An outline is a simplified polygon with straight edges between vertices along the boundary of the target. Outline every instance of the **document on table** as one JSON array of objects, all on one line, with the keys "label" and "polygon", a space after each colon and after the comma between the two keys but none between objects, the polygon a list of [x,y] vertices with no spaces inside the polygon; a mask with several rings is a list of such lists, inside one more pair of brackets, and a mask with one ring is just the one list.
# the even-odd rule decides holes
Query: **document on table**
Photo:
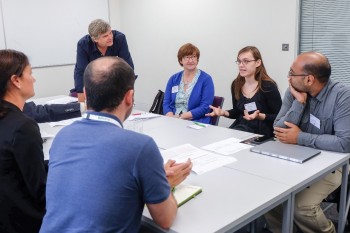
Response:
[{"label": "document on table", "polygon": [[188,158],[192,161],[193,165],[192,170],[199,175],[209,171],[228,164],[236,161],[236,159],[232,157],[224,156],[215,154],[211,152],[200,149],[190,144],[184,144],[179,146],[168,149],[161,152],[165,163],[170,159],[175,160],[177,163],[186,162]]},{"label": "document on table", "polygon": [[146,113],[135,113],[130,115],[127,119],[127,121],[131,121],[137,119],[147,119],[159,117],[162,115],[151,113],[144,112]]},{"label": "document on table", "polygon": [[46,131],[40,131],[42,139],[43,139],[43,142],[46,142],[48,140],[46,139],[53,138],[54,138],[55,135],[47,133]]},{"label": "document on table", "polygon": [[243,144],[245,143],[240,143],[241,140],[233,137],[231,138],[230,138],[220,141],[201,147],[203,149],[215,152],[220,154],[227,155],[231,155],[241,150],[242,150],[253,147],[251,145]]},{"label": "document on table", "polygon": [[78,101],[78,98],[69,96],[65,96],[63,97],[57,98],[46,102],[46,104],[64,104],[76,102]]},{"label": "document on table", "polygon": [[79,118],[74,118],[60,121],[54,122],[49,122],[49,124],[51,127],[60,126],[64,126],[72,124],[74,121],[82,119],[81,117],[77,117]]}]

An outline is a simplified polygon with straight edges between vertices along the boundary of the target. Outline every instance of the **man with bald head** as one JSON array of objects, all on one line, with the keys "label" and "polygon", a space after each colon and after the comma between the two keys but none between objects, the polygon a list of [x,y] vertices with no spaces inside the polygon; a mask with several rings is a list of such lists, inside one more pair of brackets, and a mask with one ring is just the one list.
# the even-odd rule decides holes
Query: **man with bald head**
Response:
[{"label": "man with bald head", "polygon": [[[170,227],[176,215],[177,209],[177,204],[171,191],[173,187],[185,179],[188,175],[192,166],[192,162],[183,163],[174,165],[174,161],[167,163],[164,170],[163,160],[153,139],[145,135],[123,129],[122,123],[131,113],[134,101],[134,86],[135,78],[133,70],[123,59],[115,57],[103,57],[93,61],[87,67],[84,74],[84,92],[87,103],[87,111],[83,115],[83,119],[63,128],[54,139],[50,152],[50,158],[46,194],[47,211],[40,232],[138,232],[140,228],[143,209],[146,204],[155,222],[165,229]],[[77,137],[77,132],[81,132],[81,135]]]},{"label": "man with bald head", "polygon": [[[293,63],[288,74],[289,87],[286,92],[283,101],[281,109],[274,123],[274,132],[277,139],[283,143],[294,144],[338,152],[350,153],[350,91],[348,87],[334,80],[330,79],[331,71],[331,67],[326,56],[316,52],[307,52],[299,55]],[[295,203],[294,222],[304,233],[325,232],[336,232],[335,228],[331,220],[327,219],[320,207],[321,201],[341,185],[341,167],[314,184],[297,194],[295,198]],[[280,209],[278,208],[265,215],[273,232],[281,232],[281,222]]]}]

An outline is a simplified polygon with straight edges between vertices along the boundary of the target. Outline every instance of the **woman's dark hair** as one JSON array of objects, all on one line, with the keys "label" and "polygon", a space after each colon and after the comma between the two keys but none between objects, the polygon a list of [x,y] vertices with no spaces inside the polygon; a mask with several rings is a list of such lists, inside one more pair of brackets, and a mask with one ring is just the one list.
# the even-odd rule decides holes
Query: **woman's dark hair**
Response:
[{"label": "woman's dark hair", "polygon": [[8,110],[4,105],[3,99],[7,91],[9,81],[13,75],[15,75],[19,77],[23,75],[22,74],[26,66],[29,65],[29,61],[27,57],[24,53],[18,51],[6,49],[2,50],[0,50],[0,119],[4,117],[6,114]]},{"label": "woman's dark hair", "polygon": [[[261,65],[260,66],[256,68],[255,76],[255,80],[259,81],[258,82],[258,86],[261,91],[264,91],[262,87],[262,81],[267,81],[271,82],[277,86],[276,82],[269,77],[265,68],[260,52],[256,47],[252,46],[248,46],[241,49],[238,54],[237,57],[238,58],[240,54],[247,52],[251,52],[253,56],[255,61],[259,60],[261,61]],[[240,97],[240,93],[242,92],[242,88],[245,82],[245,78],[240,75],[240,72],[232,83],[231,86],[231,93],[235,93],[235,98],[237,101]]]}]

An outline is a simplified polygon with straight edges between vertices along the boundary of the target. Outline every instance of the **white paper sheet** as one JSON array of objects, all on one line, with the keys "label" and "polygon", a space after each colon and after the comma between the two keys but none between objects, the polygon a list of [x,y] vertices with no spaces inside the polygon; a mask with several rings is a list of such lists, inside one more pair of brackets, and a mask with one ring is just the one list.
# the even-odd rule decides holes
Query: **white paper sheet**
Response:
[{"label": "white paper sheet", "polygon": [[65,97],[62,97],[48,101],[47,100],[46,104],[64,104],[76,102],[79,100],[75,97],[67,96],[63,96]]},{"label": "white paper sheet", "polygon": [[146,112],[144,113],[135,113],[130,115],[126,120],[127,121],[132,121],[136,119],[147,119],[159,117],[162,115],[152,113],[148,113]]},{"label": "white paper sheet", "polygon": [[55,136],[55,135],[47,133],[46,131],[41,131],[43,130],[40,131],[41,135],[42,138],[44,143],[48,140],[48,139],[56,137]]},{"label": "white paper sheet", "polygon": [[243,144],[245,143],[240,143],[241,140],[233,137],[231,138],[230,138],[220,141],[201,147],[203,149],[216,152],[217,153],[225,155],[231,155],[238,152],[238,151],[246,149],[252,147],[251,145]]},{"label": "white paper sheet", "polygon": [[79,118],[74,118],[61,121],[54,122],[50,122],[49,124],[51,127],[60,126],[64,126],[72,124],[74,121],[82,119],[81,117],[77,117]]},{"label": "white paper sheet", "polygon": [[188,158],[192,161],[193,165],[192,170],[199,175],[211,170],[212,170],[225,165],[236,161],[236,159],[232,157],[225,156],[219,155],[197,148],[190,144],[186,144],[171,148],[167,150],[161,151],[165,163],[170,159],[174,160],[179,163],[186,162]]}]

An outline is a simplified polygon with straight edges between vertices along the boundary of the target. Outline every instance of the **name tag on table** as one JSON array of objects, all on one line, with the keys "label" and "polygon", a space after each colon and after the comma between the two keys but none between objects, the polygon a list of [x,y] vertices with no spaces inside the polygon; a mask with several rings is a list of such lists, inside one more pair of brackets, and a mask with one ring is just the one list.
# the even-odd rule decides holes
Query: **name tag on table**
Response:
[{"label": "name tag on table", "polygon": [[320,120],[316,117],[314,115],[310,114],[310,123],[319,129],[320,129]]},{"label": "name tag on table", "polygon": [[173,86],[172,89],[172,93],[177,93],[178,91],[178,86]]},{"label": "name tag on table", "polygon": [[254,102],[250,102],[252,103],[244,104],[245,110],[249,111],[247,112],[256,111],[257,110],[256,103]]}]

